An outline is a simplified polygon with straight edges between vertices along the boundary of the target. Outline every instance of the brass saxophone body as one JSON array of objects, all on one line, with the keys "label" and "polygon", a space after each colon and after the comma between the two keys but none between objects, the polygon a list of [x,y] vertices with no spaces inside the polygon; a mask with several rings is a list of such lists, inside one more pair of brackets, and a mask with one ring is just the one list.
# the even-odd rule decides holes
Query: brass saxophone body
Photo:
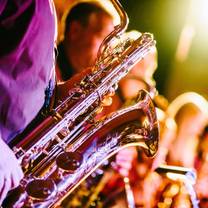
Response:
[{"label": "brass saxophone body", "polygon": [[[56,108],[52,111],[50,115],[21,141],[16,143],[13,149],[23,170],[25,175],[21,182],[19,187],[11,191],[4,202],[3,207],[12,207],[16,208],[23,207],[57,207],[65,197],[69,194],[106,159],[110,157],[122,148],[129,145],[138,145],[143,147],[148,156],[152,156],[156,153],[158,146],[158,124],[154,106],[149,95],[145,91],[141,91],[137,104],[117,112],[113,114],[101,121],[94,122],[95,111],[100,105],[103,97],[107,94],[116,86],[120,79],[126,75],[134,64],[135,64],[147,54],[155,44],[152,34],[146,33],[135,39],[126,39],[115,45],[113,49],[109,45],[117,35],[120,37],[125,30],[128,19],[126,14],[117,0],[111,0],[121,18],[121,24],[117,26],[113,32],[105,39],[99,50],[97,61],[90,74],[86,76],[69,92],[69,96]],[[142,126],[138,125],[140,122]]]},{"label": "brass saxophone body", "polygon": [[44,150],[42,152],[37,160],[41,160],[29,172],[27,172],[19,187],[15,190],[13,190],[7,198],[5,207],[57,207],[65,197],[69,194],[85,179],[98,167],[103,163],[103,161],[109,158],[121,149],[127,146],[139,146],[143,147],[147,155],[151,156],[156,153],[158,146],[158,136],[159,138],[158,123],[153,103],[147,92],[142,90],[138,99],[138,103],[133,106],[118,111],[107,117],[103,120],[96,123],[82,135],[72,140],[68,138],[69,141],[65,143],[61,141],[49,152],[46,154]]}]

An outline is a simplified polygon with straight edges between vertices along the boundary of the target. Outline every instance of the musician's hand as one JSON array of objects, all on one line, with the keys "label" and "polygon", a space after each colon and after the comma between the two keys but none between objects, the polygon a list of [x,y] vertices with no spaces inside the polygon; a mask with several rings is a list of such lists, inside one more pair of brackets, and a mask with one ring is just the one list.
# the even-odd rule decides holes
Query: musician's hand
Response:
[{"label": "musician's hand", "polygon": [[10,148],[6,145],[0,135],[0,154],[1,152],[0,161],[0,205],[1,205],[9,190],[18,186],[19,184],[19,182],[23,176],[23,173],[20,167],[14,154]]},{"label": "musician's hand", "polygon": [[129,175],[129,171],[132,169],[133,165],[137,158],[137,151],[135,147],[128,147],[118,152],[116,156],[116,168],[121,175],[124,176],[124,177]]}]

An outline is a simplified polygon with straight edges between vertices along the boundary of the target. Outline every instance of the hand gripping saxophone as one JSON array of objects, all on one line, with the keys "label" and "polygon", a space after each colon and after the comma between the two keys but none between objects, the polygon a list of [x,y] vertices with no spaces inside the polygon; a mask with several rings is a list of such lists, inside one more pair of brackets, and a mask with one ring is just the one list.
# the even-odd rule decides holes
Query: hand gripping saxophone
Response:
[{"label": "hand gripping saxophone", "polygon": [[25,175],[21,182],[19,187],[11,191],[4,202],[3,207],[12,207],[16,208],[23,207],[57,207],[65,197],[69,194],[105,160],[110,157],[122,148],[131,145],[138,145],[144,148],[147,155],[152,156],[156,153],[158,146],[158,124],[154,107],[151,99],[147,92],[141,90],[137,103],[133,106],[114,113],[103,120],[96,122],[93,120],[96,110],[100,105],[103,97],[108,94],[136,63],[142,59],[154,46],[155,42],[152,35],[148,33],[141,34],[138,38],[133,39],[129,38],[122,39],[122,33],[126,30],[128,19],[126,14],[117,0],[111,0],[121,18],[121,22],[110,35],[106,37],[99,50],[96,64],[93,68],[91,73],[87,76],[69,92],[69,96],[39,125],[24,138],[13,147],[13,149],[21,165]]}]

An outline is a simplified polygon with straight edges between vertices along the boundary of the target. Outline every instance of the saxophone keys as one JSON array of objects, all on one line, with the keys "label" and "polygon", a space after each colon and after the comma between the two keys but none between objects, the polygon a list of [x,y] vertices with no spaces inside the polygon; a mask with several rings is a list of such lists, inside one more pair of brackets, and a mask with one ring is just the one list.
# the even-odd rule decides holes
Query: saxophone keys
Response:
[{"label": "saxophone keys", "polygon": [[29,154],[24,155],[24,156],[21,162],[21,166],[24,172],[32,167],[33,163],[33,161],[31,155],[32,154],[27,153]]},{"label": "saxophone keys", "polygon": [[48,200],[54,197],[57,193],[57,188],[55,182],[51,179],[34,179],[27,184],[26,189],[27,194],[29,198],[29,200],[36,201],[43,201]]},{"label": "saxophone keys", "polygon": [[[66,127],[63,128],[58,132],[63,136],[61,137],[65,137],[70,134],[70,131],[67,125]],[[56,134],[56,138],[58,142],[61,142],[61,140],[59,136],[57,135]],[[69,125],[70,127],[70,124]]]},{"label": "saxophone keys", "polygon": [[61,173],[62,175],[67,174],[71,174],[73,173],[81,166],[83,159],[82,155],[76,152],[63,152],[59,154],[56,159],[56,164],[58,168],[60,174]]},{"label": "saxophone keys", "polygon": [[63,119],[63,118],[61,114],[54,110],[51,112],[51,114],[55,121],[59,121]]},{"label": "saxophone keys", "polygon": [[18,147],[13,147],[13,151],[16,157],[19,158],[22,156],[24,156],[25,152],[21,147],[16,148]]}]

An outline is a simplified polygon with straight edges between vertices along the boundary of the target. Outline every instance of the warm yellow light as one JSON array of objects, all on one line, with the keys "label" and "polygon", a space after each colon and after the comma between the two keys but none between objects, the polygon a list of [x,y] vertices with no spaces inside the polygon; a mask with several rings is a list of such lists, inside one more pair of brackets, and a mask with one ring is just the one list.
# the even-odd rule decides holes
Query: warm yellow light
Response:
[{"label": "warm yellow light", "polygon": [[195,30],[193,26],[194,25],[185,25],[183,29],[182,30],[178,44],[176,54],[176,60],[181,61],[179,62],[185,61],[188,56],[188,55],[191,45],[195,32]]},{"label": "warm yellow light", "polygon": [[208,31],[208,1],[206,0],[192,0],[190,10],[190,23],[191,21],[194,25],[195,23],[195,27],[199,27],[197,28],[203,31]]},{"label": "warm yellow light", "polygon": [[[204,34],[205,39],[206,38],[208,33],[208,0],[190,0],[190,6],[185,25],[182,29],[177,47],[176,56],[176,60],[182,62],[186,60],[189,54],[190,49],[195,35],[200,33],[200,34]],[[201,42],[203,43],[203,48],[204,46],[204,42],[203,38],[202,38]],[[204,36],[202,35],[200,36],[202,37]]]}]

